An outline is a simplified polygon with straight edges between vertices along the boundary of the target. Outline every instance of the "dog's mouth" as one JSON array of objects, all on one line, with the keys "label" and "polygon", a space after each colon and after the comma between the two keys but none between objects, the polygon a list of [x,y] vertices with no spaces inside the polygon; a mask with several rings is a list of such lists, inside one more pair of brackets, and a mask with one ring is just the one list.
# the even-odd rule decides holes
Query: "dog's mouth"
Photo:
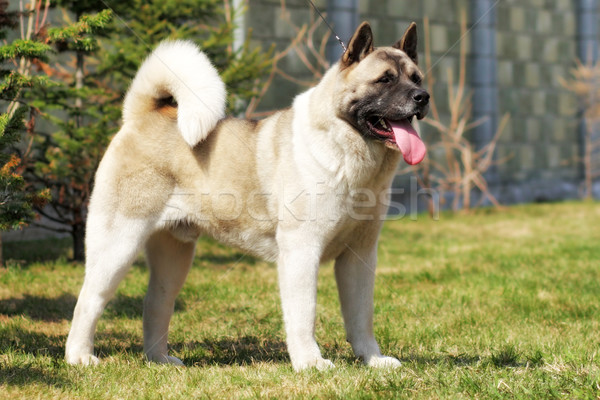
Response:
[{"label": "dog's mouth", "polygon": [[414,115],[407,118],[396,120],[387,119],[381,116],[371,116],[366,119],[366,124],[373,135],[377,138],[384,141],[387,146],[398,150],[402,152],[404,160],[411,165],[415,165],[422,161],[426,153],[426,149],[425,145],[412,125]]}]

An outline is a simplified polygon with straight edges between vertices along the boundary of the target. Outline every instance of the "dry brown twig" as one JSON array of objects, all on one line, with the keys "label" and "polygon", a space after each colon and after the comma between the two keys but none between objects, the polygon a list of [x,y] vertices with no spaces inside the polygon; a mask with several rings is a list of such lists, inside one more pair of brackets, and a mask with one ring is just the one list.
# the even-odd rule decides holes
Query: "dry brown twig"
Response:
[{"label": "dry brown twig", "polygon": [[[19,10],[20,38],[24,40],[31,39],[34,35],[38,35],[41,30],[44,29],[50,5],[50,0],[30,0],[26,5],[23,0],[19,0]],[[31,59],[24,57],[20,59],[17,71],[21,76],[30,77],[33,65]],[[19,90],[14,101],[11,101],[7,108],[8,115],[12,116],[20,104],[17,99],[20,97],[21,90]]]},{"label": "dry brown twig", "polygon": [[576,60],[576,67],[571,70],[571,79],[567,80],[563,78],[559,78],[560,84],[567,90],[575,94],[581,102],[581,106],[585,123],[584,147],[582,156],[574,157],[571,161],[582,162],[584,174],[583,191],[583,197],[586,199],[591,199],[593,195],[593,183],[596,178],[600,177],[600,163],[598,155],[598,151],[600,151],[600,139],[596,138],[595,134],[600,126],[600,63],[595,63],[589,62],[585,64],[579,60]]},{"label": "dry brown twig", "polygon": [[[299,86],[308,87],[313,86],[323,75],[330,65],[326,58],[325,54],[326,44],[330,35],[329,31],[325,32],[319,42],[315,39],[317,30],[321,24],[321,20],[316,18],[311,10],[311,19],[309,23],[298,26],[292,20],[285,0],[280,0],[281,6],[281,18],[291,27],[295,34],[287,47],[280,51],[275,52],[272,63],[272,67],[269,75],[265,81],[257,82],[257,86],[262,85],[257,95],[251,100],[244,115],[248,118],[261,118],[271,114],[275,111],[267,111],[261,112],[257,111],[260,104],[266,94],[271,87],[276,76],[279,76]],[[312,78],[308,80],[299,79],[292,76],[279,67],[279,62],[292,53],[294,53],[302,63]]]},{"label": "dry brown twig", "polygon": [[[506,161],[493,158],[499,138],[510,118],[506,113],[501,120],[494,136],[489,143],[478,149],[464,136],[467,132],[485,121],[485,119],[472,120],[472,110],[471,95],[467,89],[466,74],[466,40],[460,42],[458,82],[454,83],[454,71],[448,70],[447,86],[448,90],[449,119],[443,119],[436,104],[434,93],[435,78],[431,74],[427,76],[427,89],[431,95],[430,104],[430,116],[422,120],[440,133],[440,142],[430,146],[429,156],[418,166],[406,168],[400,172],[413,172],[422,186],[440,191],[442,200],[444,192],[451,192],[453,196],[452,208],[455,212],[460,209],[467,210],[471,209],[471,194],[473,189],[478,188],[482,194],[480,202],[487,198],[494,206],[499,207],[499,203],[490,191],[485,176],[490,167]],[[424,18],[425,40],[425,66],[427,71],[432,71],[429,19]],[[463,11],[461,19],[461,38],[467,34],[465,13]],[[444,156],[437,160],[434,156],[439,148]],[[431,214],[434,206],[430,199],[429,210]]]}]

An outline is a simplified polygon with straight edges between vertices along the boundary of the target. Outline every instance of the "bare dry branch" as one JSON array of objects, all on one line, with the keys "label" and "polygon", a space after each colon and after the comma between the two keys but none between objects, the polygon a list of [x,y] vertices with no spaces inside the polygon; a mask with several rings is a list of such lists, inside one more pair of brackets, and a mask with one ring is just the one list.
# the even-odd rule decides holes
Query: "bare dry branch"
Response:
[{"label": "bare dry branch", "polygon": [[[329,63],[326,59],[325,53],[327,41],[331,33],[327,32],[318,42],[317,47],[315,39],[317,29],[321,26],[321,20],[316,18],[312,14],[310,24],[297,25],[291,20],[290,12],[287,8],[286,0],[280,0],[281,8],[281,16],[292,29],[295,35],[286,48],[274,54],[271,71],[266,81],[260,83],[262,87],[258,95],[251,99],[245,114],[247,118],[259,118],[267,116],[273,113],[273,111],[256,112],[261,102],[268,91],[271,87],[276,77],[282,78],[299,86],[307,87],[311,86],[323,76],[325,71],[330,67]],[[287,73],[279,67],[279,62],[292,53],[295,54],[306,69],[310,79],[299,79]]]},{"label": "bare dry branch", "polygon": [[581,60],[576,60],[576,67],[570,70],[571,77],[567,79],[560,77],[559,82],[566,90],[575,94],[580,102],[580,107],[583,112],[583,118],[585,122],[586,128],[584,136],[584,147],[582,156],[573,157],[570,161],[582,163],[584,172],[583,192],[583,196],[588,199],[592,198],[592,194],[594,179],[598,177],[597,171],[600,167],[600,161],[597,153],[600,146],[600,140],[596,136],[600,114],[600,63],[593,64],[591,61],[584,64]]},{"label": "bare dry branch", "polygon": [[[449,110],[449,118],[442,119],[436,106],[434,87],[435,78],[429,73],[427,77],[427,88],[431,95],[430,104],[430,116],[423,121],[440,132],[440,143],[430,147],[431,150],[442,148],[443,159],[437,160],[430,156],[418,167],[412,169],[419,178],[419,183],[427,183],[443,193],[450,191],[453,195],[452,208],[457,211],[461,206],[465,211],[471,207],[471,199],[472,189],[477,188],[482,194],[480,201],[487,199],[495,206],[499,206],[499,202],[491,193],[484,174],[493,166],[506,161],[493,158],[499,138],[508,121],[508,115],[504,116],[500,122],[496,132],[491,141],[477,150],[473,144],[465,137],[466,132],[482,124],[487,119],[481,118],[472,122],[472,106],[471,95],[467,89],[466,74],[466,42],[462,41],[460,46],[458,80],[451,69],[447,70],[447,87]],[[426,17],[424,21],[425,37],[425,62],[427,70],[431,72],[432,58],[431,54],[429,21]],[[467,34],[466,16],[463,10],[461,14],[461,33],[463,37]]]}]

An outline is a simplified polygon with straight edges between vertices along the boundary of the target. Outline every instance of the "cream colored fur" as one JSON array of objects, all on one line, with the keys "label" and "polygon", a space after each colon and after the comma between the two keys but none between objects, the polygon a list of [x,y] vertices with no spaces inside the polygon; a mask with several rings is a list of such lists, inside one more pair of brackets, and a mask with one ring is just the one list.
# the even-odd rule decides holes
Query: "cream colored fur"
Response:
[{"label": "cream colored fur", "polygon": [[123,120],[125,124],[135,119],[144,118],[146,113],[150,111],[154,105],[152,100],[176,93],[179,104],[178,111],[179,115],[178,126],[182,136],[190,146],[194,146],[206,137],[214,128],[217,122],[225,116],[226,89],[223,82],[207,57],[193,43],[184,41],[168,41],[160,44],[148,59],[143,63],[131,85],[123,106]]},{"label": "cream colored fur", "polygon": [[[344,69],[336,64],[316,87],[298,96],[291,107],[259,122],[222,118],[225,102],[224,84],[206,57],[188,42],[170,42],[163,44],[143,63],[125,99],[123,126],[110,145],[97,172],[96,184],[89,209],[86,244],[87,249],[86,272],[66,346],[66,360],[73,364],[96,364],[93,343],[97,321],[138,252],[145,249],[151,276],[144,306],[144,350],[149,360],[182,365],[180,360],[168,354],[167,343],[168,327],[176,297],[191,265],[196,238],[204,234],[277,263],[288,350],[295,370],[311,367],[326,368],[334,364],[323,358],[315,339],[317,273],[321,262],[333,259],[347,336],[357,357],[372,367],[399,366],[396,358],[382,356],[373,334],[373,288],[375,277],[377,239],[386,211],[389,188],[401,155],[379,142],[364,139],[340,114],[347,108],[351,92],[367,91],[374,75],[391,66],[374,52],[358,64]],[[176,110],[158,100],[172,95],[178,103]],[[381,50],[405,60],[406,56],[400,50],[388,47]],[[373,202],[356,201],[356,196],[367,192],[373,195]]]}]

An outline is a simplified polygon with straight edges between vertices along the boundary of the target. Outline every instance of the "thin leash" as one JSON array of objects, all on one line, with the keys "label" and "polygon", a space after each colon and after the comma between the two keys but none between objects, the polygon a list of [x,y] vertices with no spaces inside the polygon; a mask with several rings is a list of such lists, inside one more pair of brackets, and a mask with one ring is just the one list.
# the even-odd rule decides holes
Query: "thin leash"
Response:
[{"label": "thin leash", "polygon": [[336,33],[332,27],[313,2],[312,0],[306,0],[312,7],[324,22],[329,29],[343,48],[343,49],[345,53],[347,49],[344,43]]}]

